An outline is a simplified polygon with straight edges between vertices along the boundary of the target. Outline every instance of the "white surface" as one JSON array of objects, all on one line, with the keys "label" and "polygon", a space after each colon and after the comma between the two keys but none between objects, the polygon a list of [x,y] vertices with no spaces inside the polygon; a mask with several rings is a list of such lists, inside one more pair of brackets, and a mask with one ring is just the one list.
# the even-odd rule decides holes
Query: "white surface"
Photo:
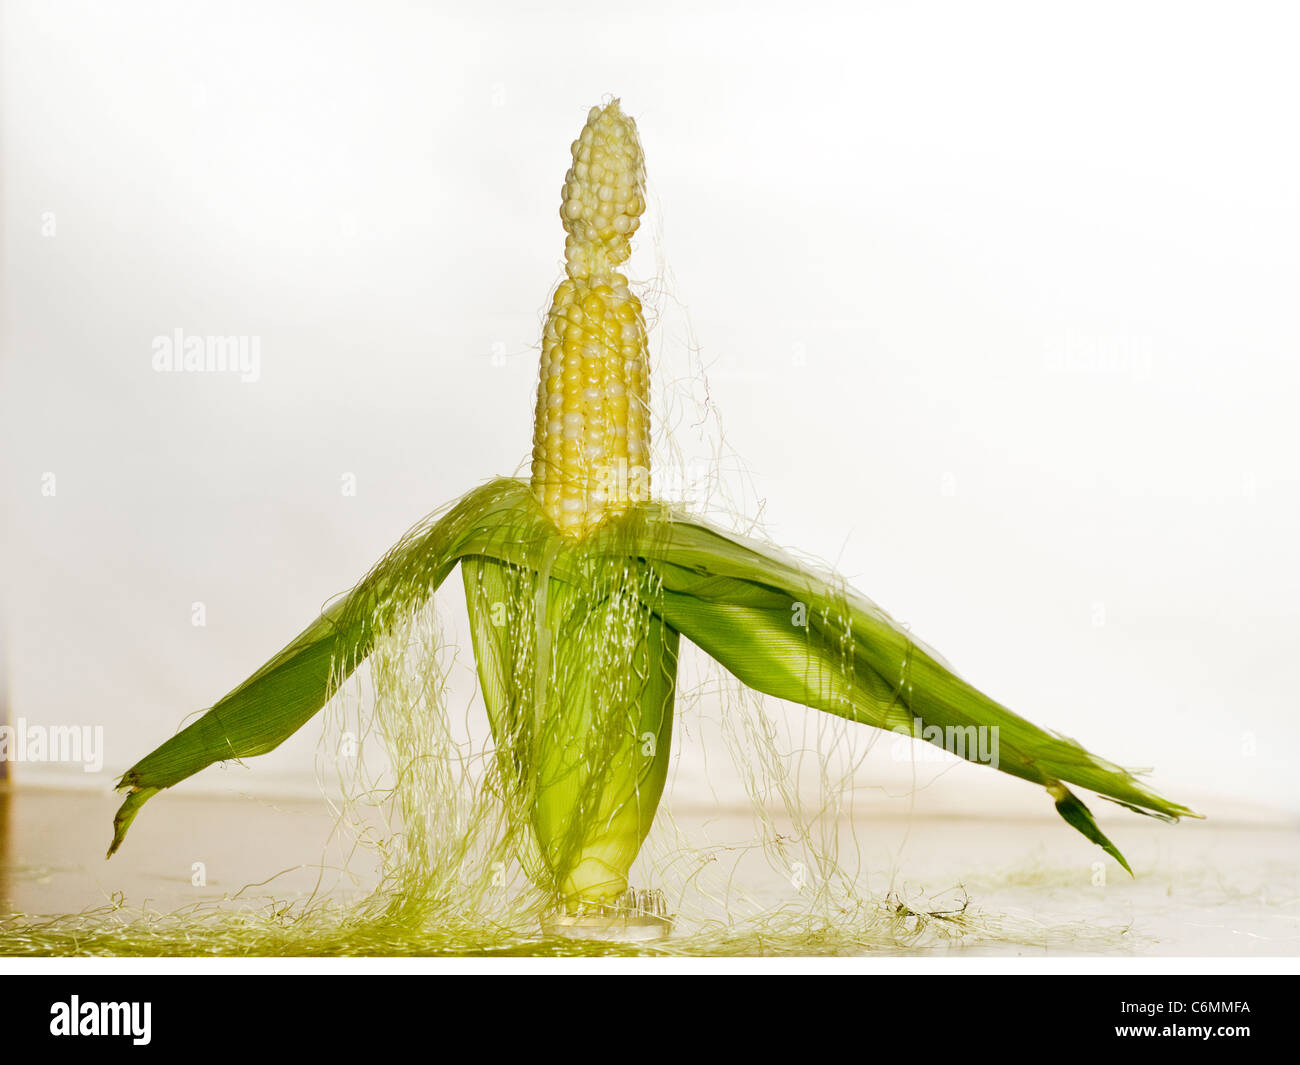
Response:
[{"label": "white surface", "polygon": [[[1255,829],[1200,822],[1168,827],[1142,818],[1117,819],[1115,837],[1128,853],[1136,876],[1131,877],[1058,820],[1048,807],[1039,817],[990,819],[962,815],[909,817],[873,810],[839,828],[840,866],[863,893],[929,911],[965,909],[970,921],[963,934],[876,947],[870,954],[988,954],[1026,958],[1059,955],[1135,957],[1295,957],[1300,939],[1300,849],[1295,824]],[[331,835],[335,822],[321,800],[267,801],[167,794],[153,801],[111,863],[102,858],[113,800],[30,787],[13,794],[9,835],[0,830],[0,914],[68,914],[103,905],[119,892],[123,904],[166,913],[202,902],[226,910],[303,902],[309,894],[356,898],[373,884],[370,853],[349,848],[350,837]],[[677,826],[695,843],[733,844],[715,852],[717,866],[682,886],[681,871],[700,870],[684,861],[667,874],[642,857],[634,871],[642,886],[662,887],[679,919],[671,942],[680,949],[710,954],[709,946],[689,946],[701,920],[742,919],[780,906],[805,913],[809,888],[797,889],[789,870],[767,862],[759,850],[734,845],[759,838],[750,811],[736,809],[675,810]],[[359,882],[337,868],[344,851]],[[705,898],[698,891],[705,883],[725,890]],[[812,932],[805,949],[823,949]],[[196,862],[202,863],[202,885],[195,886]]]},{"label": "white surface", "polygon": [[[829,560],[995,697],[1122,763],[1155,765],[1167,793],[1300,808],[1292,757],[1300,739],[1291,657],[1300,635],[1297,316],[1300,150],[1291,131],[1300,84],[1289,8],[1097,4],[1067,15],[1052,5],[721,5],[496,5],[481,15],[462,5],[46,4],[7,2],[2,37],[4,617],[11,713],[39,723],[104,725],[108,778],[255,668],[425,512],[526,458],[540,321],[563,252],[557,200],[571,141],[591,104],[616,93],[642,128],[654,201],[633,274],[665,284],[688,311],[731,446],[746,460],[775,539]],[[260,337],[260,379],[153,372],[151,342],[173,331]],[[689,371],[682,310],[663,298],[661,384]],[[307,778],[316,734],[301,736],[257,766],[266,781]],[[190,625],[193,602],[206,604],[207,627]],[[41,496],[44,473],[57,474],[57,497]]]}]

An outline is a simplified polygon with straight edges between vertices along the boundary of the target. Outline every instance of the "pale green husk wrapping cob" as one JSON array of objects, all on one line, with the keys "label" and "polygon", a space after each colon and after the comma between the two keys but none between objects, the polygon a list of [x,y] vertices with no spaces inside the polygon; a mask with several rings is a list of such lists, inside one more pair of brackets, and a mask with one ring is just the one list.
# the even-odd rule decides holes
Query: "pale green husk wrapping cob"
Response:
[{"label": "pale green husk wrapping cob", "polygon": [[[1073,740],[1037,727],[965,683],[888,615],[829,574],[816,572],[767,545],[740,538],[650,497],[648,359],[641,305],[616,267],[626,259],[644,206],[644,163],[635,125],[615,101],[592,111],[577,142],[563,192],[567,276],[557,289],[543,334],[531,481],[504,478],[488,482],[411,532],[356,586],[250,678],[128,771],[118,785],[129,792],[115,820],[111,856],[146,799],[214,763],[269,752],[316,714],[381,640],[424,605],[458,564],[462,570],[477,668],[493,736],[503,800],[511,817],[528,825],[522,862],[531,877],[570,913],[608,906],[628,888],[628,873],[654,819],[667,777],[672,739],[678,648],[683,635],[756,691],[868,725],[932,739],[984,729],[996,738],[996,768],[1046,788],[1063,818],[1129,868],[1068,784],[1093,792],[1139,812],[1173,821],[1194,812],[1151,791],[1133,774],[1090,753]],[[972,743],[956,752],[977,761],[988,748]]]}]

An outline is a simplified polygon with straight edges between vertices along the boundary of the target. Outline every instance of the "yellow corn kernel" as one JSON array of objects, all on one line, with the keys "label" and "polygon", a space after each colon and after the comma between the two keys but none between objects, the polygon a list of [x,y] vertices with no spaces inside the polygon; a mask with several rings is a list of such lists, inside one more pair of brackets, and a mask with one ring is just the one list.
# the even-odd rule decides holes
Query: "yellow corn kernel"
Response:
[{"label": "yellow corn kernel", "polygon": [[563,534],[580,536],[649,491],[648,349],[640,302],[615,267],[626,260],[645,205],[643,157],[635,124],[614,101],[604,108],[592,108],[580,137],[572,145],[572,163],[562,191],[561,217],[566,231],[566,279],[557,287],[544,329],[533,442],[532,491]]}]

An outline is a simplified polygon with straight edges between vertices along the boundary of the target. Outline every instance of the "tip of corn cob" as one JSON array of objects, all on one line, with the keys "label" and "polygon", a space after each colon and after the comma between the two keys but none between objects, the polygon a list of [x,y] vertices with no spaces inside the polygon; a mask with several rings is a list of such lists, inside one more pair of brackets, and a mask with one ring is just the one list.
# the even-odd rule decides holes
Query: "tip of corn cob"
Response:
[{"label": "tip of corn cob", "polygon": [[566,232],[566,270],[571,278],[583,278],[608,274],[612,267],[624,262],[630,254],[630,243],[645,209],[644,188],[645,177],[644,158],[634,119],[622,112],[618,98],[604,107],[592,107],[580,136],[571,145],[572,164],[567,173],[562,192],[561,216]]}]

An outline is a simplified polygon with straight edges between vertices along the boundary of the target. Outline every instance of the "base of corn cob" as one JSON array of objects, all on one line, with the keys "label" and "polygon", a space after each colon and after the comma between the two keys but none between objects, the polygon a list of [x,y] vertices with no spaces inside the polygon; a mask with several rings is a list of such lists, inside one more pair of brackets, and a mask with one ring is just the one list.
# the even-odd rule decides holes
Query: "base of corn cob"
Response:
[{"label": "base of corn cob", "polygon": [[679,637],[653,609],[654,580],[627,560],[583,558],[581,545],[560,547],[588,578],[579,584],[553,579],[543,570],[476,557],[465,560],[462,567],[475,659],[510,806],[527,812],[539,854],[529,873],[546,889],[552,890],[567,912],[608,907],[628,890],[627,874],[651,826],[668,773]]},{"label": "base of corn cob", "polygon": [[555,912],[544,915],[541,922],[544,934],[572,940],[635,943],[653,942],[667,938],[672,934],[675,919],[668,912],[663,892],[627,890],[612,904],[587,908],[579,913]]}]

